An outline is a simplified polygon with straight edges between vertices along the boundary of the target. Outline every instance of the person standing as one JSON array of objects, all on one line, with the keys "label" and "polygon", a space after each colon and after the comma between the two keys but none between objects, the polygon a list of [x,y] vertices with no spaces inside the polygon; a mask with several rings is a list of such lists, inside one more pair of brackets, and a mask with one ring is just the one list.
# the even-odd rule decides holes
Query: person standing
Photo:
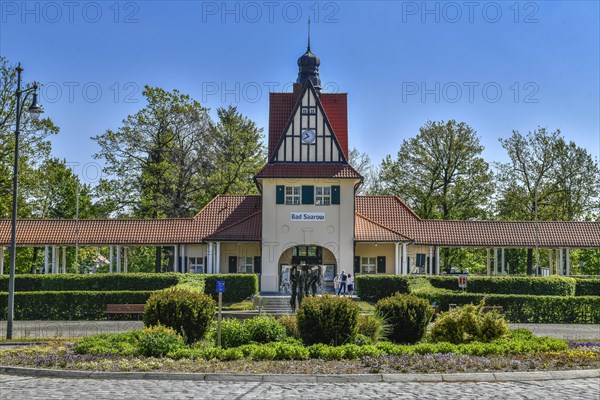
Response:
[{"label": "person standing", "polygon": [[353,274],[348,274],[347,281],[347,288],[350,298],[352,298],[354,289],[354,279],[352,275]]},{"label": "person standing", "polygon": [[340,286],[338,290],[338,297],[343,291],[343,295],[345,295],[347,291],[347,276],[344,269],[342,272],[340,279]]},{"label": "person standing", "polygon": [[340,285],[340,279],[339,274],[336,274],[333,280],[334,289],[334,293],[337,293],[339,291]]}]

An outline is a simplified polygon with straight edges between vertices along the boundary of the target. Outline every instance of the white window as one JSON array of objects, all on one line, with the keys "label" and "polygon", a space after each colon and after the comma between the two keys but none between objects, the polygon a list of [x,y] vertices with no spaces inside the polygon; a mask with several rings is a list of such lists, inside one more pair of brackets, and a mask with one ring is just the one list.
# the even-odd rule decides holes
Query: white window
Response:
[{"label": "white window", "polygon": [[204,273],[204,258],[202,257],[189,257],[188,260],[189,272],[194,273]]},{"label": "white window", "polygon": [[361,272],[364,274],[371,274],[376,272],[376,257],[361,257]]},{"label": "white window", "polygon": [[288,205],[299,205],[301,204],[300,199],[301,187],[299,186],[286,186],[285,189],[285,204]]},{"label": "white window", "polygon": [[254,271],[254,261],[253,257],[239,257],[238,273],[253,273]]},{"label": "white window", "polygon": [[330,205],[331,203],[331,187],[315,187],[315,205]]}]

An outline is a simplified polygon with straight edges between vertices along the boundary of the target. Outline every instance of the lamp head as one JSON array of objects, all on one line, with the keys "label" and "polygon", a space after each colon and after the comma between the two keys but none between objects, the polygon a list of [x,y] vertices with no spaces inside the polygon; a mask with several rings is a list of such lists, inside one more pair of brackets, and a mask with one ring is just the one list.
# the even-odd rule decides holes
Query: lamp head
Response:
[{"label": "lamp head", "polygon": [[40,116],[44,111],[42,107],[38,104],[38,95],[37,90],[38,86],[35,82],[33,86],[34,91],[33,92],[33,96],[31,105],[27,110],[27,111],[31,116],[33,119],[37,120],[41,117]]}]

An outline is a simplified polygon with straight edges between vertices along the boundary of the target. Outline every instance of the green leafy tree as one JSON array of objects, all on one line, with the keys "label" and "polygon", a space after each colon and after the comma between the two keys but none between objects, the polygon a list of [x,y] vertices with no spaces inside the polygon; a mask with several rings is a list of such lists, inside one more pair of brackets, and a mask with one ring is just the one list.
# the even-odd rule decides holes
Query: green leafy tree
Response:
[{"label": "green leafy tree", "polygon": [[[498,173],[499,198],[497,202],[497,213],[501,219],[533,221],[538,220],[575,220],[588,219],[598,211],[599,175],[598,165],[585,149],[580,148],[573,142],[566,143],[559,130],[551,132],[542,127],[525,135],[515,130],[509,138],[499,140],[506,151],[510,162],[497,164]],[[533,274],[534,270],[533,249],[528,249],[526,260],[527,274]]]},{"label": "green leafy tree", "polygon": [[[13,172],[15,137],[17,75],[16,68],[4,57],[0,56],[0,218],[9,218],[12,212]],[[20,132],[19,182],[20,186],[18,204],[18,217],[27,217],[31,215],[31,210],[26,201],[28,194],[27,189],[35,184],[34,172],[37,165],[41,164],[48,156],[50,152],[50,142],[46,139],[51,135],[56,134],[59,130],[48,117],[35,121],[23,110],[31,101],[31,94],[22,97],[21,121]]]},{"label": "green leafy tree", "polygon": [[480,156],[483,150],[475,131],[464,122],[458,123],[453,120],[446,122],[427,122],[416,137],[404,140],[396,158],[392,159],[389,155],[382,161],[381,172],[382,189],[387,193],[397,195],[406,201],[411,208],[422,218],[433,219],[460,219],[479,218],[486,215],[488,199],[494,190],[492,175],[488,163]]},{"label": "green leafy tree", "polygon": [[104,173],[111,178],[101,180],[97,191],[103,201],[114,206],[118,214],[152,218],[173,217],[184,217],[193,215],[199,207],[199,197],[206,189],[206,178],[212,171],[211,159],[205,156],[210,152],[209,118],[207,110],[189,96],[176,91],[168,92],[162,89],[146,86],[143,92],[148,104],[136,114],[128,116],[116,131],[110,130],[93,138],[101,148],[94,158],[105,159]]},{"label": "green leafy tree", "polygon": [[[382,162],[380,174],[380,182],[383,193],[396,195],[403,199],[423,219],[470,219],[486,217],[489,199],[494,191],[494,184],[489,165],[481,156],[483,150],[475,131],[465,123],[451,120],[447,122],[427,122],[416,137],[404,140],[395,159],[388,155]],[[458,252],[443,248],[442,269],[449,270],[452,265],[466,268],[464,251]]]},{"label": "green leafy tree", "polygon": [[211,132],[213,143],[212,154],[216,167],[209,179],[209,199],[219,194],[253,194],[258,192],[253,180],[254,176],[266,161],[266,155],[262,142],[262,128],[258,128],[255,123],[238,112],[236,107],[229,106],[228,108],[219,108],[217,111],[219,122],[211,124]]}]

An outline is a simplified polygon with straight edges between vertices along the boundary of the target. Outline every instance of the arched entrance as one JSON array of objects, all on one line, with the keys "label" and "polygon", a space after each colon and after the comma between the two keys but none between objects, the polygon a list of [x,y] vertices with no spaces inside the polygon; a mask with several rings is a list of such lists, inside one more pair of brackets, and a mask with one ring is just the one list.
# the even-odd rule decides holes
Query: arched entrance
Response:
[{"label": "arched entrance", "polygon": [[298,245],[287,248],[281,255],[278,262],[279,272],[278,287],[280,292],[284,294],[289,294],[290,290],[289,271],[293,265],[310,267],[317,266],[322,266],[322,284],[320,290],[322,292],[333,292],[333,279],[338,270],[337,261],[335,255],[328,249],[324,247],[316,245]]}]

